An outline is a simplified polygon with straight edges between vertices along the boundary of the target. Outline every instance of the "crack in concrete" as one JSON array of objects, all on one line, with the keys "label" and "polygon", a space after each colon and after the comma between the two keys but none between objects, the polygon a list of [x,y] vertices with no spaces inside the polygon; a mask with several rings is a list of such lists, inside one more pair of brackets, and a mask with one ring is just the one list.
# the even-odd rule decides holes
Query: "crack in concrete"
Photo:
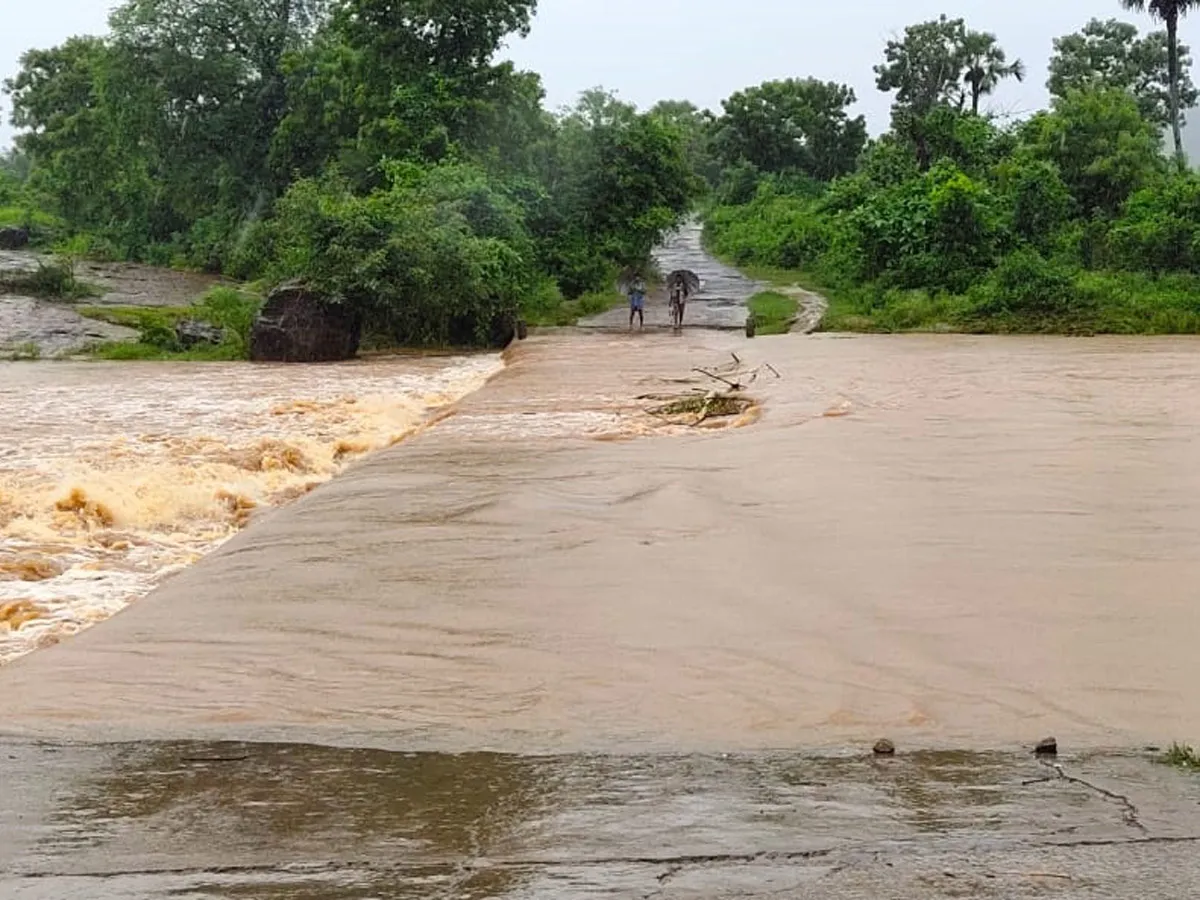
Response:
[{"label": "crack in concrete", "polygon": [[1123,815],[1126,825],[1133,827],[1146,834],[1150,834],[1145,825],[1140,821],[1139,812],[1135,804],[1125,795],[1110,790],[1081,778],[1067,774],[1062,765],[1057,763],[1042,763],[1048,768],[1055,772],[1059,779],[1087,788],[1108,799],[1118,802],[1123,808]]},{"label": "crack in concrete", "polygon": [[[406,864],[387,864],[364,860],[337,860],[309,863],[270,863],[216,866],[173,867],[94,871],[29,871],[12,873],[17,877],[32,880],[69,877],[102,879],[139,876],[230,875],[272,873],[299,875],[316,875],[354,870],[388,873],[428,871],[441,869],[471,873],[491,870],[588,868],[621,865],[639,865],[666,869],[658,878],[660,884],[676,877],[685,869],[725,864],[746,865],[762,862],[801,862],[872,851],[869,845],[848,845],[840,847],[806,850],[687,855],[672,857],[636,856],[571,859],[552,859],[520,858],[458,862],[439,860]],[[1053,848],[1057,849],[1188,844],[1200,844],[1200,835],[1188,836],[1150,836],[1143,838],[1099,838],[1064,841],[1044,840],[1018,844],[1023,849]],[[897,851],[907,842],[899,841],[892,848]]]}]

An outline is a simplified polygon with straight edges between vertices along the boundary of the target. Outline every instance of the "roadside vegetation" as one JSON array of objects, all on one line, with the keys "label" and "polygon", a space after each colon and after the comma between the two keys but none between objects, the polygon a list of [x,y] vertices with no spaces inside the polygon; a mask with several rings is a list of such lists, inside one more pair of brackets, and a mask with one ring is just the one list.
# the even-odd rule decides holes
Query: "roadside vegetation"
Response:
[{"label": "roadside vegetation", "polygon": [[[775,284],[797,283],[823,293],[830,303],[825,330],[1099,333],[1200,333],[1200,179],[1162,139],[1196,99],[1187,48],[1173,45],[1164,31],[1142,35],[1133,24],[1099,19],[1056,41],[1048,79],[1053,104],[1021,121],[1002,121],[985,113],[985,99],[1003,79],[1027,77],[1024,64],[1009,60],[993,35],[971,31],[964,21],[944,18],[915,25],[887,44],[876,72],[878,89],[894,95],[891,130],[869,141],[861,119],[849,115],[855,94],[847,87],[802,80],[769,83],[732,97],[708,126],[709,171],[719,171],[706,212],[706,240],[713,253]],[[1173,48],[1179,52],[1180,75],[1173,92],[1167,59]]]},{"label": "roadside vegetation", "polygon": [[[700,202],[712,251],[781,289],[754,300],[760,334],[784,329],[794,309],[788,285],[822,291],[831,303],[823,328],[836,330],[1097,333],[1200,333],[1200,177],[1187,169],[1178,141],[1182,113],[1199,98],[1176,26],[1184,3],[1125,4],[1151,11],[1162,31],[1100,18],[1057,40],[1046,78],[1052,104],[1018,121],[989,114],[989,98],[1004,81],[1034,76],[991,35],[948,17],[912,25],[883,46],[875,84],[894,99],[890,129],[871,140],[850,86],[803,77],[769,82],[731,94],[716,114],[673,100],[643,112],[601,90],[588,91],[569,110],[547,112],[540,77],[496,60],[503,44],[530,29],[535,0],[483,0],[470,4],[409,0],[125,0],[111,15],[111,32],[25,53],[18,74],[4,84],[18,136],[15,150],[0,155],[0,224],[28,228],[32,245],[64,254],[205,270],[264,285],[300,278],[330,301],[356,308],[373,345],[487,345],[517,317],[536,325],[565,325],[623,302],[613,289],[619,272],[648,271],[650,248]],[[29,274],[40,296],[78,296],[48,271]],[[143,348],[179,354],[162,332],[139,324]]]},{"label": "roadside vegetation", "polygon": [[650,250],[692,207],[701,184],[690,163],[688,136],[666,112],[642,112],[601,90],[586,92],[572,110],[548,113],[539,76],[495,59],[505,41],[528,30],[536,0],[484,0],[466,5],[446,0],[298,0],[284,4],[245,0],[127,0],[112,12],[108,37],[74,37],[58,47],[29,50],[5,87],[18,133],[16,150],[0,161],[0,220],[28,226],[35,245],[75,239],[89,256],[225,273],[240,282],[303,280],[331,301],[356,307],[373,338],[401,345],[483,345],[494,339],[497,323],[523,316],[537,322],[564,322],[608,306],[618,271],[647,266]]},{"label": "roadside vegetation", "polygon": [[775,291],[761,292],[750,298],[748,306],[755,318],[756,334],[764,336],[787,333],[796,317],[799,303],[795,298]]},{"label": "roadside vegetation", "polygon": [[1186,770],[1200,772],[1200,754],[1188,745],[1174,744],[1163,757],[1164,763]]}]

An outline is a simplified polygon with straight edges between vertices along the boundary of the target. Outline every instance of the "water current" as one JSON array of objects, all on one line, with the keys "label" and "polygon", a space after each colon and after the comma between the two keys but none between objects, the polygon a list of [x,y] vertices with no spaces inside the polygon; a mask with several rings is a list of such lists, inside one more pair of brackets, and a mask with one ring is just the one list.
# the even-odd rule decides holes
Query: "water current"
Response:
[{"label": "water current", "polygon": [[227,540],[264,511],[301,496],[366,454],[403,440],[444,406],[478,388],[502,366],[498,355],[469,358],[392,358],[341,366],[297,368],[214,365],[56,363],[47,365],[0,363],[0,631],[0,665],[106,619]]}]

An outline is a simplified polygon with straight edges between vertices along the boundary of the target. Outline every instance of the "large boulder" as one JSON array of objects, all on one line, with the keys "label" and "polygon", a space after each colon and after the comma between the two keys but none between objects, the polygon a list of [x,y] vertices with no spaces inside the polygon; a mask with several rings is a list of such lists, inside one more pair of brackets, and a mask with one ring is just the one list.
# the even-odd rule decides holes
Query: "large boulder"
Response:
[{"label": "large boulder", "polygon": [[293,283],[280,286],[272,291],[252,329],[250,350],[252,360],[267,362],[329,362],[351,359],[357,355],[361,338],[361,319],[342,306],[328,302],[302,285]]},{"label": "large boulder", "polygon": [[28,229],[16,227],[4,227],[0,229],[0,249],[5,250],[17,250],[25,248],[29,244],[30,236]]}]

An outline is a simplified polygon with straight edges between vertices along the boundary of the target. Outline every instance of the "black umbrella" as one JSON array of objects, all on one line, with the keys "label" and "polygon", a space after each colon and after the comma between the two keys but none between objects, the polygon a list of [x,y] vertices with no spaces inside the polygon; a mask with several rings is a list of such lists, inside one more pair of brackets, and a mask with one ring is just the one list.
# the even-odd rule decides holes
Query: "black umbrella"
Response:
[{"label": "black umbrella", "polygon": [[690,270],[682,269],[674,271],[667,277],[666,282],[669,287],[677,283],[681,283],[685,285],[689,294],[697,293],[700,289],[701,285],[700,277]]}]

